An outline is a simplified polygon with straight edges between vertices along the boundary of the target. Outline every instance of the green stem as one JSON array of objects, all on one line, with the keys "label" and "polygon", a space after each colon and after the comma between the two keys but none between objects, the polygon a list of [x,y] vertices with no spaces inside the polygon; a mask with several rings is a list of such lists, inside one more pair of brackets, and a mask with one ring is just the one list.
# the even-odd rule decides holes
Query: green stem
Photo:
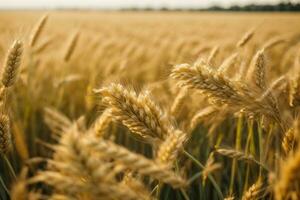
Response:
[{"label": "green stem", "polygon": [[13,177],[16,182],[17,178],[17,177],[13,167],[12,166],[6,155],[3,155],[3,157],[5,161],[6,162],[11,174],[12,174]]},{"label": "green stem", "polygon": [[[258,138],[259,142],[258,140],[259,146],[259,162],[262,163],[263,155],[263,151],[262,136],[262,131],[263,133],[262,127],[263,119],[262,117],[259,123],[258,130]],[[260,167],[259,172],[259,177],[261,177],[262,173],[262,167]]]},{"label": "green stem", "polygon": [[151,192],[150,195],[154,194],[154,192],[158,189],[158,185],[156,185]]},{"label": "green stem", "polygon": [[273,126],[272,123],[268,131],[268,134],[266,142],[265,149],[264,158],[263,160],[265,163],[269,154],[268,153],[270,149],[270,147],[272,144],[271,145],[272,139]]},{"label": "green stem", "polygon": [[[240,150],[241,148],[241,136],[242,130],[243,118],[241,114],[238,119],[238,122],[236,132],[236,144],[235,146],[236,150]],[[235,176],[237,165],[237,161],[238,160],[234,159],[233,158],[231,171],[230,186],[229,191],[231,195],[233,192],[233,188]]]},{"label": "green stem", "polygon": [[1,176],[0,177],[0,182],[4,189],[8,195],[10,194],[8,189],[5,184]]},{"label": "green stem", "polygon": [[[246,155],[248,155],[250,151],[251,153],[251,148],[250,144],[254,145],[253,144],[253,121],[251,118],[248,122],[248,133],[246,145],[245,150]],[[250,167],[249,163],[246,163],[246,173],[245,178],[244,191],[246,191],[248,187],[249,175],[250,171]]]},{"label": "green stem", "polygon": [[156,194],[156,198],[159,199],[160,199],[161,190],[162,184],[160,181],[157,186]]},{"label": "green stem", "polygon": [[181,188],[180,190],[185,200],[190,200],[188,195],[187,194],[184,189]]},{"label": "green stem", "polygon": [[[216,182],[212,175],[208,174],[208,177],[211,182],[216,190],[218,195],[219,195],[220,200],[221,199],[224,199],[223,195],[220,188]],[[198,166],[200,167],[198,168],[204,169],[204,165],[190,154],[185,150],[183,150],[184,154],[189,158]]]},{"label": "green stem", "polygon": [[[185,200],[190,200],[189,197],[184,189],[181,188],[180,190]],[[180,171],[179,170],[178,162],[176,159],[175,166],[176,172]]]},{"label": "green stem", "polygon": [[169,199],[170,187],[167,187],[166,192],[164,196],[164,199],[167,200]]},{"label": "green stem", "polygon": [[199,172],[198,172],[191,177],[188,181],[188,185],[189,185],[197,179],[203,174],[203,171]]}]

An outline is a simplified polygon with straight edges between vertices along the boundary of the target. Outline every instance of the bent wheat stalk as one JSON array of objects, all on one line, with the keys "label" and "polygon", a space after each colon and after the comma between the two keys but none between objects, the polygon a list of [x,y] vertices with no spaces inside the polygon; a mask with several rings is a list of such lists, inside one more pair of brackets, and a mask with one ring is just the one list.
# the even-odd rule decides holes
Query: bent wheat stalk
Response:
[{"label": "bent wheat stalk", "polygon": [[182,187],[186,187],[186,182],[184,179],[170,171],[169,167],[164,165],[158,164],[148,159],[143,156],[131,152],[125,148],[115,144],[109,141],[101,140],[86,139],[85,141],[87,145],[98,151],[103,153],[103,156],[113,159],[118,163],[125,165],[129,169],[136,171],[141,174],[146,175],[159,180],[162,182],[169,184],[175,188]]}]

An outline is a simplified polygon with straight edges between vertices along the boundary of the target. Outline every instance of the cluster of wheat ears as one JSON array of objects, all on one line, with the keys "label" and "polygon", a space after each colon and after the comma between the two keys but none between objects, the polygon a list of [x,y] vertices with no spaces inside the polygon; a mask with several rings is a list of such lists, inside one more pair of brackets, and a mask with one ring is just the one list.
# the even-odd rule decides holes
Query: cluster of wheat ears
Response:
[{"label": "cluster of wheat ears", "polygon": [[[145,48],[114,40],[105,41],[98,54],[101,60],[110,60],[112,49],[119,45],[125,49],[120,54],[120,59],[95,72],[95,66],[87,66],[76,74],[62,72],[61,67],[65,67],[72,73],[72,61],[75,51],[85,51],[78,46],[82,33],[81,29],[73,33],[66,43],[60,68],[48,69],[38,67],[40,53],[47,50],[52,41],[45,31],[50,17],[45,14],[31,31],[29,39],[21,38],[14,41],[8,51],[2,67],[0,102],[0,151],[1,155],[0,194],[1,199],[25,200],[42,199],[65,200],[88,199],[123,200],[162,199],[258,199],[295,200],[300,199],[300,149],[297,144],[300,138],[300,126],[298,114],[300,103],[300,59],[299,50],[288,51],[283,58],[275,63],[289,65],[289,69],[270,69],[269,60],[277,55],[275,50],[287,51],[285,47],[297,42],[297,38],[274,37],[254,47],[248,43],[260,32],[258,28],[249,29],[241,38],[231,45],[231,52],[223,51],[221,46],[206,47],[194,45],[196,38],[191,38],[189,46],[184,48],[184,41],[179,41],[170,48],[172,40],[160,42],[160,36],[153,39],[153,47],[158,49],[150,52]],[[196,59],[189,64],[166,63],[168,70],[161,70],[162,66],[134,68],[130,66],[133,62],[137,66],[151,61],[151,65],[161,65],[160,60],[168,60],[186,52],[189,47]],[[132,76],[141,85],[130,84]],[[20,101],[25,101],[28,107],[17,106]],[[74,116],[74,110],[81,115],[76,119],[67,116]],[[82,77],[86,70],[90,75],[88,80]],[[32,78],[39,73],[44,75],[39,78]],[[23,121],[35,124],[34,128]],[[80,59],[84,62],[84,55],[79,55]],[[63,78],[54,81],[56,75]],[[96,46],[89,46],[96,52]],[[43,124],[37,124],[41,117]],[[167,74],[162,78],[161,74]]]}]

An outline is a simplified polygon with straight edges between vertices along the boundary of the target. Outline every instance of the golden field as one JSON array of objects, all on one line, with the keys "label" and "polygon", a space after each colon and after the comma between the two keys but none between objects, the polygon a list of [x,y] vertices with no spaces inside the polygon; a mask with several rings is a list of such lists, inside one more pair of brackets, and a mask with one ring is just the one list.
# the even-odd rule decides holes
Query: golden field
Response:
[{"label": "golden field", "polygon": [[299,118],[300,96],[300,15],[296,13],[270,13],[154,12],[38,11],[0,11],[0,61],[1,65],[0,122],[0,199],[26,200],[41,199],[66,200],[131,199],[182,199],[186,200],[201,199],[258,199],[295,200],[300,199],[300,149],[298,145],[300,129]]}]

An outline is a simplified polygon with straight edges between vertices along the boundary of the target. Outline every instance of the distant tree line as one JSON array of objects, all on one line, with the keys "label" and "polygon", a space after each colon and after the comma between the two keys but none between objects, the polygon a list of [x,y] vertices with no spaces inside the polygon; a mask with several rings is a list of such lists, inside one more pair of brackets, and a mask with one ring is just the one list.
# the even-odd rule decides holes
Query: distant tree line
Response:
[{"label": "distant tree line", "polygon": [[237,6],[237,5],[229,7],[230,8],[224,8],[216,6],[211,7],[206,9],[206,10],[219,11],[300,11],[300,3],[293,3],[289,2],[285,3],[284,2],[274,5],[270,5],[266,4],[262,5],[251,4],[243,6]]},{"label": "distant tree line", "polygon": [[283,2],[276,4],[272,5],[268,4],[251,4],[243,6],[234,5],[228,8],[226,8],[219,6],[213,6],[206,8],[201,8],[181,9],[171,9],[164,7],[159,9],[149,8],[130,8],[120,9],[122,10],[129,11],[127,10],[136,11],[158,11],[156,10],[163,11],[237,11],[258,12],[286,12],[296,12],[300,11],[300,3]]}]

